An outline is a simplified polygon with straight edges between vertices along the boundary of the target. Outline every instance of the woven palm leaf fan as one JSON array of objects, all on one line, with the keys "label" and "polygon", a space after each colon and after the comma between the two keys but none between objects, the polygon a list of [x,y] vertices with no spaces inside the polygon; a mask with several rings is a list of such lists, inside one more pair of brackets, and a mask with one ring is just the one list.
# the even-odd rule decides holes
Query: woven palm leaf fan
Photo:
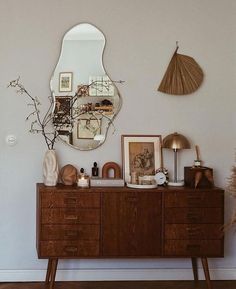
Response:
[{"label": "woven palm leaf fan", "polygon": [[177,53],[178,45],[172,57],[165,74],[158,89],[160,91],[168,94],[179,95],[184,95],[189,94],[197,90],[201,84],[203,80],[203,72],[201,68],[196,61],[192,57],[185,55],[179,54]]}]

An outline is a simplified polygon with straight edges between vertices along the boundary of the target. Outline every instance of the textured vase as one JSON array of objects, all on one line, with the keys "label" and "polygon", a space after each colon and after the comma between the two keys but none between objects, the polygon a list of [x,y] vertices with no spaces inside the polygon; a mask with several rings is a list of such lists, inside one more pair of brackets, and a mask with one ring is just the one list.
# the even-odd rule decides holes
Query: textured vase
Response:
[{"label": "textured vase", "polygon": [[58,163],[55,150],[48,150],[45,154],[43,164],[43,183],[47,186],[54,186],[57,184],[58,180],[59,171],[58,167]]}]

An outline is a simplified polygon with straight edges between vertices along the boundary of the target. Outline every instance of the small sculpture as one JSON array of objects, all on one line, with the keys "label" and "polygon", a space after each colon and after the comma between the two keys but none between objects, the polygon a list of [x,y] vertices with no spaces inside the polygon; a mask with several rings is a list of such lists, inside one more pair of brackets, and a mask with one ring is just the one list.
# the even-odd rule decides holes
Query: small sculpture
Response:
[{"label": "small sculpture", "polygon": [[94,162],[92,169],[92,177],[98,177],[99,175],[99,168],[97,166],[97,162]]},{"label": "small sculpture", "polygon": [[65,185],[72,185],[76,183],[77,181],[77,170],[73,165],[69,164],[68,164],[61,168],[60,174],[61,182]]},{"label": "small sculpture", "polygon": [[114,171],[114,178],[116,179],[120,179],[121,177],[121,171],[120,167],[117,163],[113,162],[109,162],[105,163],[102,169],[102,178],[109,178],[109,171],[112,170]]}]

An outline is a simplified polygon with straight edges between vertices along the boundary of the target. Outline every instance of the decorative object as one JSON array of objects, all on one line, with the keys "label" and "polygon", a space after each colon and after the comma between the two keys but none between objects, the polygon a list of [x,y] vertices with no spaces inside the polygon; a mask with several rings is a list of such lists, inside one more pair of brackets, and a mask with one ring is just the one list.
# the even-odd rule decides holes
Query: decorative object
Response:
[{"label": "decorative object", "polygon": [[172,57],[165,74],[158,89],[160,91],[168,94],[179,95],[184,95],[189,94],[197,90],[201,84],[203,80],[203,72],[201,68],[195,60],[191,57],[186,55],[178,54],[177,52],[179,47],[177,41],[176,45],[176,49]]},{"label": "decorative object", "polygon": [[44,157],[43,166],[43,181],[46,186],[56,186],[58,179],[59,172],[57,159],[55,151],[55,150],[50,149],[52,150],[47,150]]},{"label": "decorative object", "polygon": [[104,164],[102,168],[102,178],[107,178],[105,179],[111,178],[110,175],[110,174],[111,169],[114,173],[114,177],[112,178],[119,179],[121,178],[121,169],[119,165],[117,163],[113,162],[108,162]]},{"label": "decorative object", "polygon": [[131,184],[138,184],[138,176],[137,172],[131,172]]},{"label": "decorative object", "polygon": [[201,162],[200,157],[199,149],[198,145],[195,146],[196,156],[196,160],[194,160],[194,166],[196,167],[200,167],[201,166]]},{"label": "decorative object", "polygon": [[169,174],[168,170],[164,167],[163,155],[163,151],[161,146],[161,164],[160,168],[157,169],[155,173],[155,180],[157,184],[157,185],[162,186],[166,186],[168,184],[169,180]]},{"label": "decorative object", "polygon": [[61,182],[65,185],[72,185],[76,183],[78,177],[77,170],[73,165],[69,164],[66,165],[61,168],[60,172],[60,176]]},{"label": "decorative object", "polygon": [[121,178],[100,178],[94,177],[90,179],[90,183],[91,187],[124,187],[125,183],[123,179]]},{"label": "decorative object", "polygon": [[71,111],[71,97],[65,96],[55,96],[55,105],[53,123],[56,124],[54,123],[61,124],[68,124],[70,123]]},{"label": "decorative object", "polygon": [[98,177],[99,175],[99,169],[97,163],[98,162],[94,162],[93,164],[92,171],[92,177]]},{"label": "decorative object", "polygon": [[130,183],[130,179],[131,173],[136,172],[138,176],[151,175],[155,175],[156,169],[160,167],[161,163],[161,135],[122,135],[121,139],[122,145],[122,158],[123,170],[124,178],[127,183]]},{"label": "decorative object", "polygon": [[89,84],[93,84],[89,86],[89,95],[92,96],[114,96],[115,90],[112,82],[107,75],[103,76],[90,76],[89,79]]},{"label": "decorative object", "polygon": [[126,183],[127,187],[137,189],[152,189],[157,187],[157,184],[156,183],[152,184],[138,184]]},{"label": "decorative object", "polygon": [[184,181],[179,181],[177,177],[178,177],[177,170],[177,154],[178,150],[184,149],[188,149],[190,148],[190,144],[186,137],[176,132],[166,136],[163,140],[163,144],[162,146],[163,148],[172,149],[174,153],[174,180],[170,182],[168,182],[168,185],[173,186],[182,186],[184,185]]},{"label": "decorative object", "polygon": [[73,73],[71,72],[60,72],[59,75],[59,92],[72,92],[72,85]]},{"label": "decorative object", "polygon": [[155,178],[157,185],[164,186],[168,185],[169,179],[168,170],[163,167],[162,167],[158,169],[157,170],[155,176]]},{"label": "decorative object", "polygon": [[156,185],[156,181],[153,175],[147,175],[143,176],[139,176],[138,179],[138,184],[141,185]]},{"label": "decorative object", "polygon": [[78,85],[77,88],[77,93],[78,97],[85,97],[89,95],[89,86],[87,85]]},{"label": "decorative object", "polygon": [[98,136],[101,132],[101,120],[99,119],[89,118],[91,119],[79,119],[78,122],[78,138],[81,139],[94,139],[94,138],[98,133]]},{"label": "decorative object", "polygon": [[211,188],[214,186],[213,173],[213,169],[208,167],[197,167],[193,166],[195,167],[184,167],[184,177],[185,185],[190,187],[193,188],[200,188],[202,189],[207,188]]},{"label": "decorative object", "polygon": [[[86,151],[95,149],[102,145],[106,139],[109,127],[112,126],[115,132],[114,120],[120,109],[122,104],[121,97],[115,83],[123,83],[123,81],[115,81],[110,78],[104,68],[103,61],[103,54],[106,40],[103,32],[93,25],[88,23],[82,23],[73,27],[66,32],[63,38],[60,56],[50,81],[50,86],[52,94],[55,98],[66,92],[71,96],[69,115],[69,123],[65,115],[59,115],[61,119],[66,119],[66,125],[63,127],[55,127],[56,130],[66,130],[71,134],[71,138],[60,138],[67,144],[77,149]],[[95,140],[96,134],[104,136],[99,141]],[[109,100],[109,105],[102,105],[103,100]],[[86,124],[86,119],[91,119],[90,124]],[[70,72],[62,72],[69,70]],[[73,80],[71,73],[73,72]],[[90,78],[94,75],[98,76]],[[58,82],[60,87],[58,88]]]},{"label": "decorative object", "polygon": [[85,172],[83,168],[80,169],[80,174],[79,174],[77,183],[78,187],[84,188],[88,188],[90,183],[90,181],[89,177]]}]

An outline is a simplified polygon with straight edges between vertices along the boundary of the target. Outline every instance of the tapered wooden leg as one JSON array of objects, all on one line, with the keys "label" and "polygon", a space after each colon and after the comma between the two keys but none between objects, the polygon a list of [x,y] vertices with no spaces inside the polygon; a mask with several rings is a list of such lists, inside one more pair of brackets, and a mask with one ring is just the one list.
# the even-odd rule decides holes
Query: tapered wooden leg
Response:
[{"label": "tapered wooden leg", "polygon": [[57,267],[58,261],[58,259],[53,259],[52,264],[51,275],[51,279],[49,288],[52,289],[54,288],[54,284],[55,280]]},{"label": "tapered wooden leg", "polygon": [[207,258],[201,258],[203,268],[204,272],[207,285],[207,287],[208,289],[212,289],[210,277],[208,263]]},{"label": "tapered wooden leg", "polygon": [[48,262],[47,271],[46,276],[45,283],[49,283],[51,275],[52,261],[51,257],[50,259],[49,257]]},{"label": "tapered wooden leg", "polygon": [[198,280],[198,273],[197,262],[197,258],[196,257],[192,257],[191,259],[192,263],[192,267],[193,271],[194,281],[197,282]]}]

